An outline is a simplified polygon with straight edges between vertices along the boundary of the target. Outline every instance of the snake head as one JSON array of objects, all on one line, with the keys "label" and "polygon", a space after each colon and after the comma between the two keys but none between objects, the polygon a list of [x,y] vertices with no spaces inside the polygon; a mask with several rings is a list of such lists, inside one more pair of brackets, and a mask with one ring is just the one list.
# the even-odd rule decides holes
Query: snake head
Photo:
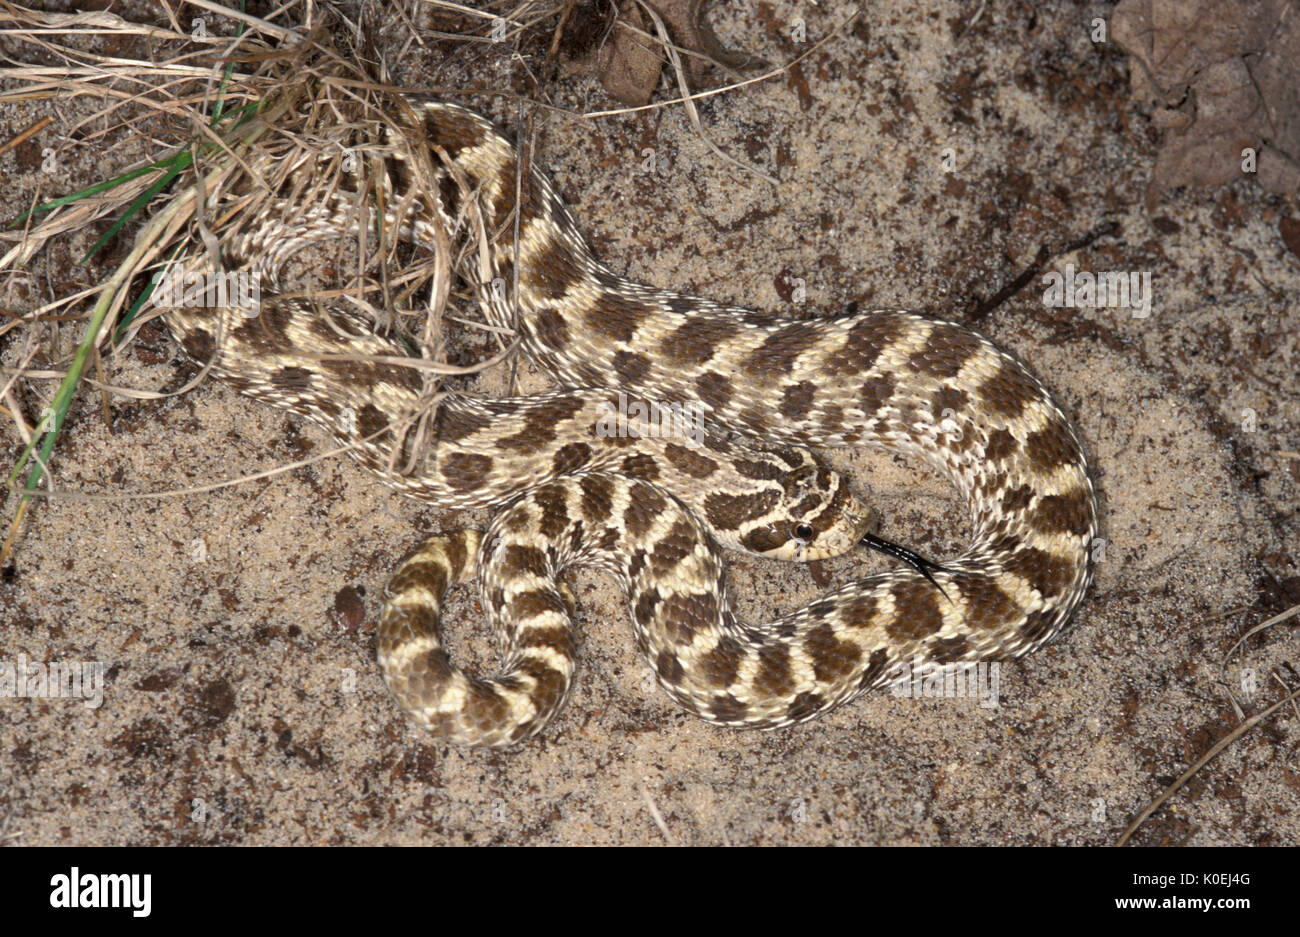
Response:
[{"label": "snake head", "polygon": [[783,561],[808,562],[847,553],[858,545],[864,535],[876,529],[875,513],[853,494],[846,477],[826,467],[807,454],[807,462],[787,474],[782,480],[782,493],[763,519],[757,520],[740,538],[743,551]]}]

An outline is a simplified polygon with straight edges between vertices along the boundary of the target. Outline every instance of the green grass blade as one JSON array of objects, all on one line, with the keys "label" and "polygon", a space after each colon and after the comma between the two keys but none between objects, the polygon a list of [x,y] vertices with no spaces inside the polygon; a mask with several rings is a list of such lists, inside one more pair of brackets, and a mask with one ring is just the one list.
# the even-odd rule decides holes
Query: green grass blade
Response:
[{"label": "green grass blade", "polygon": [[[91,317],[86,335],[81,343],[70,367],[47,410],[37,425],[38,432],[22,453],[17,464],[8,477],[10,487],[26,465],[39,441],[40,447],[40,460],[33,467],[24,486],[26,492],[34,491],[44,473],[42,463],[47,465],[54,445],[90,354],[94,347],[95,337],[98,333],[111,306],[112,297],[106,296],[101,299]],[[24,494],[23,501],[28,500],[29,495]]]},{"label": "green grass blade", "polygon": [[95,243],[77,265],[83,265],[109,241],[126,223],[133,216],[178,175],[193,162],[193,156],[188,152],[176,154],[166,172],[130,204],[123,213]]},{"label": "green grass blade", "polygon": [[161,167],[162,162],[137,168],[112,179],[101,182],[74,193],[53,199],[23,213],[9,223],[8,228],[12,228],[24,222],[33,214],[44,212],[99,194]]}]

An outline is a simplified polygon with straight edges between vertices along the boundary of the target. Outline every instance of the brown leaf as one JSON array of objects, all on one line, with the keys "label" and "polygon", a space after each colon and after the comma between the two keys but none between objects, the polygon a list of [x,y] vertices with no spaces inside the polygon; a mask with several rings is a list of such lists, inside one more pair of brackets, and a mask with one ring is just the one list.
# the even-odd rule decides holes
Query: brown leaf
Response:
[{"label": "brown leaf", "polygon": [[1263,50],[1287,5],[1289,0],[1242,0],[1229,4],[1216,0],[1127,0],[1116,8],[1111,24],[1111,37],[1135,60],[1132,79],[1134,96],[1149,103],[1177,104],[1197,73],[1209,64]]},{"label": "brown leaf", "polygon": [[[1227,5],[1214,0],[1123,0],[1111,19],[1111,37],[1131,56],[1131,89],[1135,99],[1156,105],[1151,121],[1165,131],[1147,195],[1148,208],[1153,210],[1163,190],[1186,184],[1223,184],[1254,168],[1262,187],[1285,194],[1300,189],[1300,15],[1292,15],[1292,0],[1245,0]],[[1255,164],[1243,166],[1246,147],[1255,150]]]},{"label": "brown leaf", "polygon": [[1258,94],[1244,63],[1238,59],[1213,64],[1197,75],[1193,85],[1196,119],[1182,132],[1166,133],[1163,147],[1158,155],[1147,196],[1148,209],[1154,210],[1163,189],[1188,184],[1223,184],[1240,175],[1244,148],[1258,149],[1265,126],[1263,110]]},{"label": "brown leaf", "polygon": [[663,64],[662,53],[656,44],[642,33],[653,33],[653,26],[634,2],[625,2],[620,7],[619,15],[609,40],[596,52],[596,70],[606,91],[619,102],[628,106],[639,106],[648,103],[653,92],[658,83]]}]

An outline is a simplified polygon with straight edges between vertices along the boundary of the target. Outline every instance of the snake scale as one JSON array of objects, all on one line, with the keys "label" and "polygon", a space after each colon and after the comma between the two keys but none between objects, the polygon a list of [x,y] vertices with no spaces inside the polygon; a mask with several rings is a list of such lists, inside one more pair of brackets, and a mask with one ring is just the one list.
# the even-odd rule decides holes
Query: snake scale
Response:
[{"label": "snake scale", "polygon": [[[574,601],[560,574],[574,564],[607,570],[625,591],[638,647],[673,700],[712,724],[767,729],[807,720],[888,682],[895,666],[916,659],[944,663],[1013,658],[1040,647],[1065,627],[1089,586],[1099,511],[1080,438],[1047,391],[1016,359],[967,327],[889,308],[793,321],[629,282],[596,260],[552,185],[485,118],[459,106],[408,94],[389,160],[395,191],[405,192],[422,220],[401,225],[405,238],[424,243],[437,225],[449,233],[469,199],[496,238],[480,252],[466,279],[517,284],[517,291],[480,290],[490,323],[517,334],[523,353],[564,388],[541,396],[492,399],[448,395],[421,433],[411,429],[432,399],[426,376],[390,362],[410,353],[350,308],[270,295],[254,318],[213,306],[168,308],[164,318],[188,354],[241,392],[299,413],[323,426],[386,482],[414,497],[445,507],[504,505],[485,532],[459,530],[426,539],[396,570],[378,627],[378,658],[387,684],[408,716],[441,738],[465,745],[505,747],[546,727],[568,696],[575,664]],[[871,512],[806,447],[866,446],[920,457],[942,470],[970,505],[975,535],[969,547],[932,575],[906,567],[860,579],[770,622],[747,624],[732,611],[724,579],[723,546],[790,560],[844,553],[872,525]],[[504,655],[502,670],[490,679],[468,675],[451,663],[439,637],[440,607],[449,586],[475,576]],[[693,404],[703,413],[706,431],[693,439],[599,431],[620,393],[638,400]],[[239,244],[222,245],[227,261],[274,265],[317,232],[348,224],[340,205],[325,203],[296,229],[269,223]],[[416,145],[435,153],[435,186],[417,187],[407,157]]]}]

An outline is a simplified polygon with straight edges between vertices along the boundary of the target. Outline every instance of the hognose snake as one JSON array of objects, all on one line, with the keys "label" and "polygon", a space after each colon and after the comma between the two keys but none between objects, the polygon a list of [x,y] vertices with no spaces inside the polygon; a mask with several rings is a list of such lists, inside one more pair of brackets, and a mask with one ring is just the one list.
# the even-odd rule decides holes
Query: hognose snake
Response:
[{"label": "hognose snake", "polygon": [[[1079,436],[1045,389],[1017,360],[965,326],[888,309],[787,321],[627,281],[596,260],[551,184],[534,168],[523,171],[519,215],[514,216],[518,152],[488,121],[460,106],[409,96],[408,134],[397,134],[392,168],[402,188],[403,146],[429,145],[436,154],[437,193],[415,193],[421,223],[405,223],[404,235],[420,241],[433,224],[453,232],[462,200],[472,198],[495,238],[472,276],[518,284],[518,296],[482,291],[491,324],[516,331],[524,354],[565,389],[541,396],[487,400],[456,396],[442,400],[426,442],[412,442],[411,415],[428,408],[429,390],[417,372],[370,359],[409,354],[350,309],[271,296],[253,319],[219,307],[171,307],[164,318],[188,354],[245,394],[295,411],[323,425],[388,484],[446,508],[507,503],[486,532],[460,531],[429,538],[398,568],[379,624],[378,657],[390,689],[410,717],[442,738],[469,745],[507,746],[533,735],[550,722],[569,692],[576,654],[573,599],[559,576],[570,565],[589,565],[609,571],[626,593],[638,644],[665,690],[684,707],[719,726],[770,728],[810,719],[886,682],[894,665],[917,658],[944,663],[1015,657],[1030,652],[1064,629],[1092,578],[1090,546],[1099,529],[1096,501]],[[975,533],[971,546],[933,576],[902,568],[853,582],[769,623],[746,624],[730,609],[720,544],[761,554],[807,559],[847,550],[869,526],[869,511],[801,446],[870,446],[920,457],[943,470],[970,505]],[[446,588],[478,572],[481,595],[503,647],[504,667],[491,679],[468,676],[450,662],[437,633]],[[701,408],[710,431],[701,440],[612,437],[597,431],[618,393],[646,401],[688,402]],[[279,261],[307,238],[271,225],[226,250],[227,257]],[[338,227],[338,206],[322,205],[316,226]]]}]

